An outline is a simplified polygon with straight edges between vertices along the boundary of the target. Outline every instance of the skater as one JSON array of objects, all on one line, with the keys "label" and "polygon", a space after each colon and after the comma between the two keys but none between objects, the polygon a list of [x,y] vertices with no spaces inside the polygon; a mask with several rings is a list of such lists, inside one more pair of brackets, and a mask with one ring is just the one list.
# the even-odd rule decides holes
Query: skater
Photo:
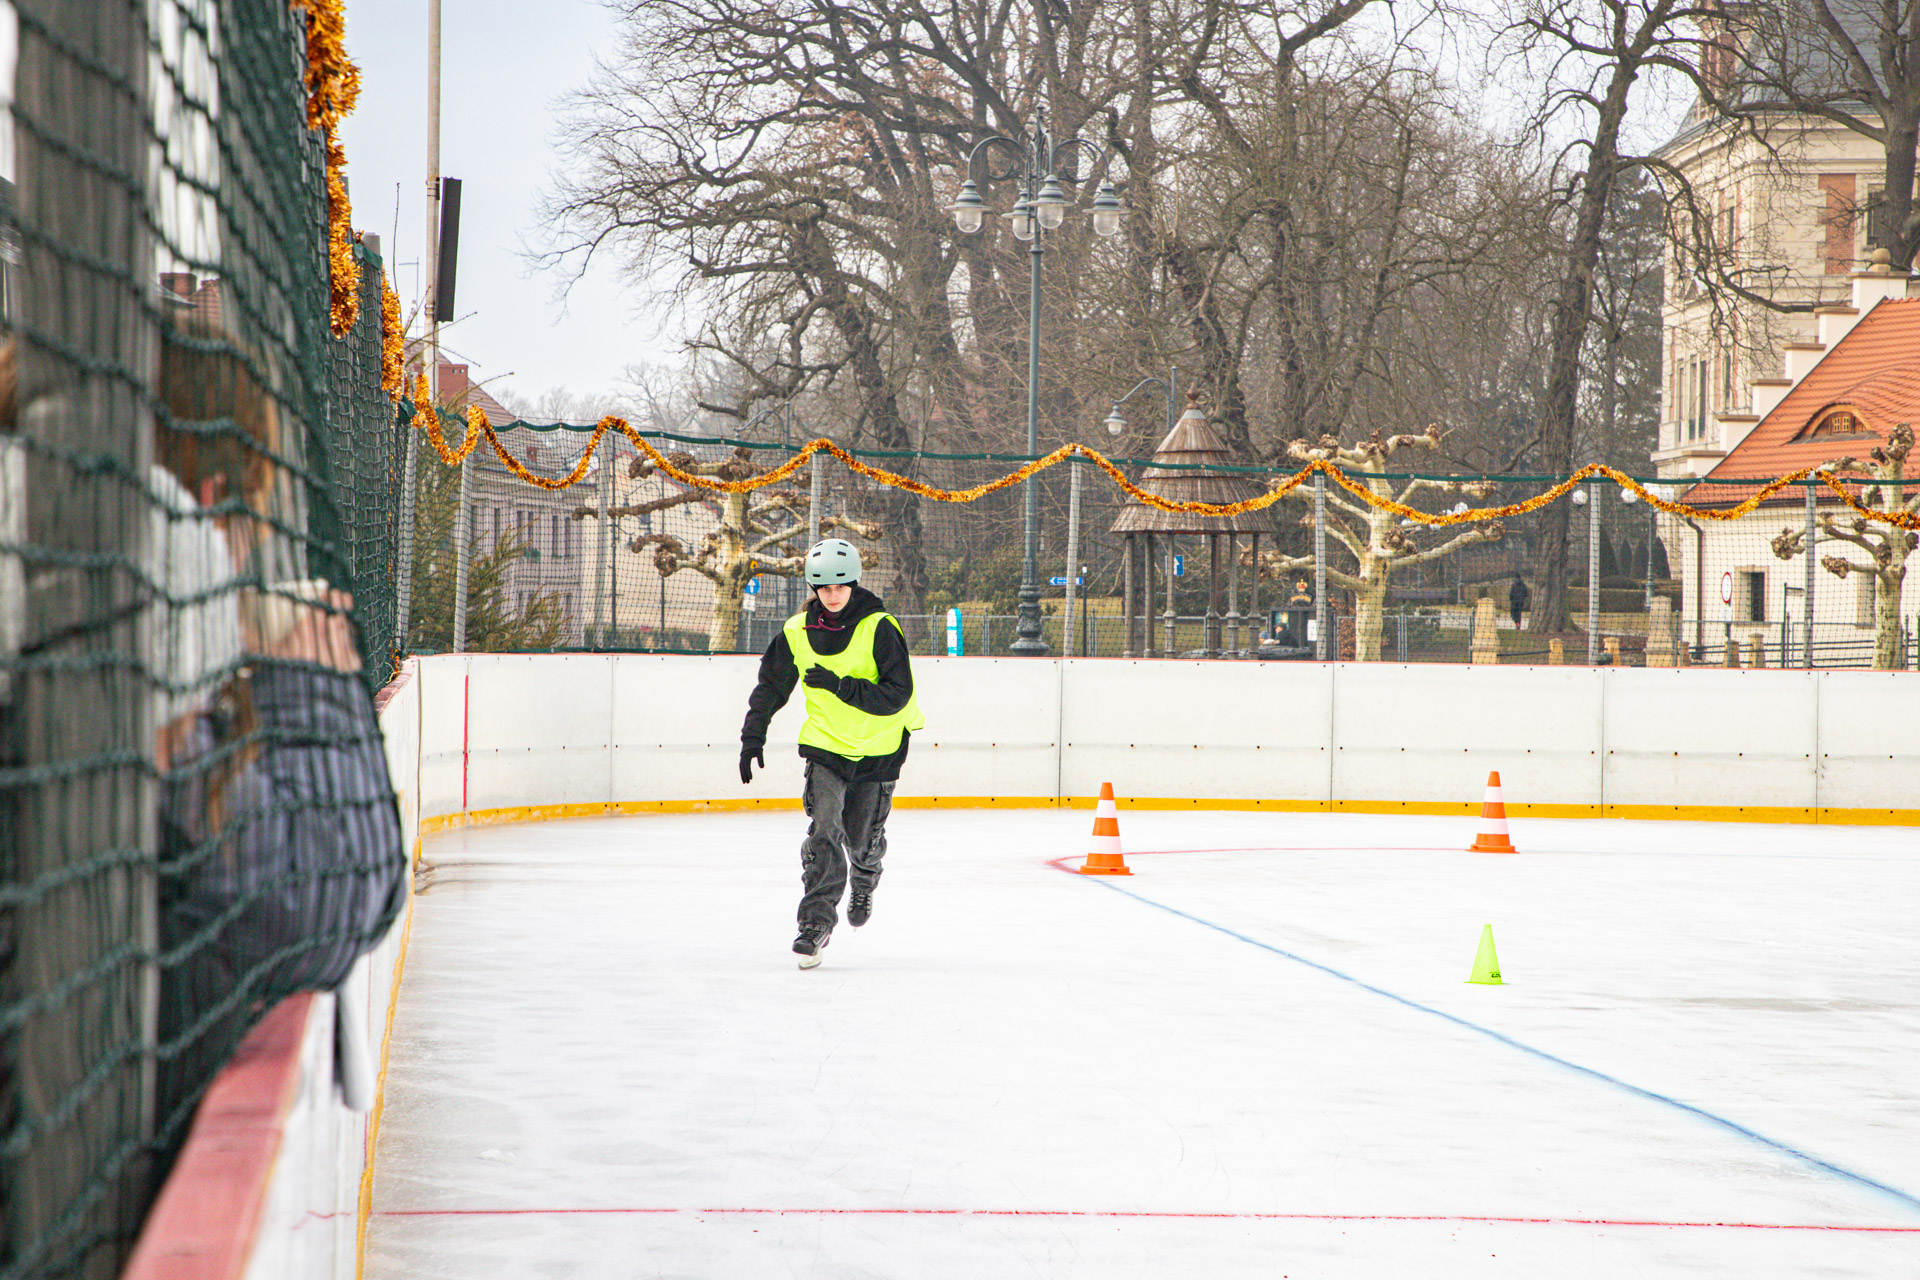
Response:
[{"label": "skater", "polygon": [[803,894],[798,911],[799,934],[792,946],[802,969],[815,967],[838,919],[837,907],[851,875],[846,920],[856,929],[867,922],[886,850],[885,825],[911,732],[922,727],[906,642],[899,626],[879,598],[859,584],[862,566],[858,550],[843,539],[826,539],[812,547],[805,558],[805,578],[815,594],[802,613],[790,617],[765,651],[741,735],[740,777],[750,784],[754,764],[765,767],[763,750],[770,721],[803,679],[807,718],[799,734],[799,753],[806,762],[803,804],[811,823],[801,850]]}]

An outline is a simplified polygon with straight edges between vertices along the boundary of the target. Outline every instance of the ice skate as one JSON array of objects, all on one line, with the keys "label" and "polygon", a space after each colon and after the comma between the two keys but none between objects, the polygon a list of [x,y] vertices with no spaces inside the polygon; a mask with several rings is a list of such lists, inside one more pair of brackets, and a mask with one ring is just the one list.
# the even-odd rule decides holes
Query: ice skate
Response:
[{"label": "ice skate", "polygon": [[830,937],[831,930],[814,926],[803,928],[793,944],[793,950],[799,957],[799,968],[804,969],[816,968],[821,962],[821,954]]},{"label": "ice skate", "polygon": [[847,920],[850,926],[858,928],[867,923],[871,916],[873,891],[871,887],[855,889],[851,892],[848,903]]}]

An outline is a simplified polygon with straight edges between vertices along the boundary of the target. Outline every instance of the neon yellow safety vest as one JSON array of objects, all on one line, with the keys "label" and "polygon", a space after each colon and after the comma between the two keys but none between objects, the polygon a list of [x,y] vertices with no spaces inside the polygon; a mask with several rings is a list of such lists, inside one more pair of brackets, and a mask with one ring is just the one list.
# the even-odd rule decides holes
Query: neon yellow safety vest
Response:
[{"label": "neon yellow safety vest", "polygon": [[[875,716],[853,707],[829,691],[802,684],[808,716],[797,738],[800,744],[819,748],[850,759],[892,755],[900,748],[904,732],[921,729],[925,723],[915,693],[900,711],[890,716]],[[876,681],[879,673],[874,653],[874,635],[882,620],[900,630],[896,618],[878,611],[860,619],[845,650],[828,656],[815,652],[808,639],[804,612],[788,619],[783,628],[802,682],[809,667],[817,664],[840,676]]]}]

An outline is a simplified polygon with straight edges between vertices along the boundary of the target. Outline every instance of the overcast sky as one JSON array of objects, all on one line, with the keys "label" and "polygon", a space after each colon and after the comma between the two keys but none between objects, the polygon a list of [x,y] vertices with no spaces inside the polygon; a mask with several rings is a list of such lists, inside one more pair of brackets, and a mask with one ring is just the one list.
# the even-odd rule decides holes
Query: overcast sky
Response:
[{"label": "overcast sky", "polygon": [[[611,47],[613,16],[593,0],[443,0],[442,173],[464,180],[456,311],[467,318],[445,332],[453,358],[472,362],[476,378],[512,377],[490,385],[530,398],[556,386],[591,395],[615,388],[627,363],[674,361],[680,336],[641,308],[642,296],[603,269],[578,283],[564,302],[556,298],[558,276],[531,268],[522,250],[537,240],[535,211],[552,165],[559,99],[590,77],[596,56]],[[364,80],[358,107],[343,129],[356,228],[379,233],[389,264],[397,264],[397,289],[409,313],[420,292],[426,160],[426,0],[360,0],[347,6],[347,44]]]}]

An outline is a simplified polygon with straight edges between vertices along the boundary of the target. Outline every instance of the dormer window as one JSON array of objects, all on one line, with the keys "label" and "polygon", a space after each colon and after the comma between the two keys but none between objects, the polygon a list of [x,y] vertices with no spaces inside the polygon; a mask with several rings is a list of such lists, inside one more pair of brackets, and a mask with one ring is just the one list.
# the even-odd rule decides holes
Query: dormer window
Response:
[{"label": "dormer window", "polygon": [[1837,409],[1824,414],[1796,438],[1801,440],[1826,439],[1846,440],[1851,439],[1875,438],[1874,433],[1866,429],[1855,413],[1844,409]]}]

